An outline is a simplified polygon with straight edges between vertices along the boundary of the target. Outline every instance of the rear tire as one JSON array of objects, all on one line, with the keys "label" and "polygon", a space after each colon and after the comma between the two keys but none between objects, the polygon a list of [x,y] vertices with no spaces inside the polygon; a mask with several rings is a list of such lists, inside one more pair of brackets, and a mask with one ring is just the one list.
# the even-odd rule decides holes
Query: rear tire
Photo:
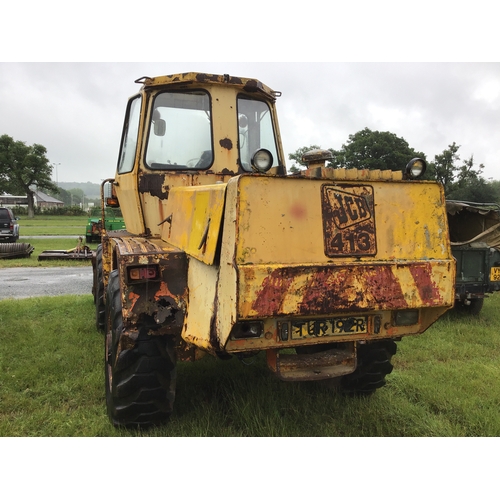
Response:
[{"label": "rear tire", "polygon": [[469,306],[465,306],[468,308],[466,310],[472,315],[476,316],[479,315],[479,314],[482,309],[484,302],[484,298],[474,298],[476,299],[471,299],[471,302]]},{"label": "rear tire", "polygon": [[94,277],[94,286],[93,288],[94,292],[95,314],[95,320],[96,328],[103,333],[105,330],[105,315],[104,292],[103,271],[102,254],[103,252],[101,243],[96,250]]},{"label": "rear tire", "polygon": [[167,336],[156,336],[148,335],[149,328],[139,328],[139,336],[136,342],[129,347],[128,345],[119,350],[120,338],[124,333],[121,298],[118,271],[114,270],[110,275],[107,293],[107,314],[106,321],[107,333],[105,339],[105,363],[106,399],[108,415],[112,423],[116,426],[145,428],[154,425],[159,425],[167,421],[172,412],[175,395],[176,373],[176,361],[173,337]]},{"label": "rear tire", "polygon": [[454,307],[455,310],[460,313],[465,313],[474,316],[480,315],[479,314],[482,309],[484,302],[484,298],[475,298],[470,300],[470,304],[466,305],[465,301],[456,301]]},{"label": "rear tire", "polygon": [[392,356],[396,354],[397,348],[396,343],[391,340],[383,340],[379,341],[358,345],[357,360],[358,361],[356,370],[352,373],[341,377],[340,384],[341,392],[353,395],[371,395],[379,388],[386,384],[385,377],[392,372],[393,368],[391,361]]}]

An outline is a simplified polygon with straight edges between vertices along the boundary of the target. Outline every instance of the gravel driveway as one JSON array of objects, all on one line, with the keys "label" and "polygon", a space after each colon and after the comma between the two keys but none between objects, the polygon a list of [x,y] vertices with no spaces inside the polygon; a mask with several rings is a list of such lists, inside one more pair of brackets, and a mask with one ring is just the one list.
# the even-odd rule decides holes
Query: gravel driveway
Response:
[{"label": "gravel driveway", "polygon": [[92,266],[86,267],[65,267],[29,268],[25,267],[17,268],[6,268],[0,269],[0,299],[13,298],[24,298],[40,296],[52,296],[74,294],[79,295],[92,293]]}]

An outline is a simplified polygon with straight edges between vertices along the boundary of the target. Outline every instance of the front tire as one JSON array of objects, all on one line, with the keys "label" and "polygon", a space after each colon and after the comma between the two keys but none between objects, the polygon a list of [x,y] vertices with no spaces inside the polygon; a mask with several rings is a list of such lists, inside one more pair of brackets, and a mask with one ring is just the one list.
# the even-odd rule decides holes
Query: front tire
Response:
[{"label": "front tire", "polygon": [[165,423],[172,412],[175,395],[176,373],[176,360],[173,337],[148,335],[148,328],[139,328],[139,336],[135,343],[120,343],[121,337],[125,334],[124,330],[118,270],[110,274],[107,292],[106,316],[105,357],[106,399],[108,415],[114,426],[137,427],[144,428]]},{"label": "front tire", "polygon": [[383,340],[374,342],[358,345],[357,358],[357,368],[353,373],[341,377],[340,384],[341,392],[353,395],[371,395],[379,388],[386,384],[385,377],[392,372],[393,368],[391,361],[392,356],[396,354],[397,348],[396,343],[391,340]]},{"label": "front tire", "polygon": [[96,250],[96,254],[94,276],[94,285],[93,289],[94,293],[95,313],[95,320],[96,328],[103,333],[105,330],[105,314],[104,293],[103,270],[102,255],[103,253],[102,244],[99,244]]}]

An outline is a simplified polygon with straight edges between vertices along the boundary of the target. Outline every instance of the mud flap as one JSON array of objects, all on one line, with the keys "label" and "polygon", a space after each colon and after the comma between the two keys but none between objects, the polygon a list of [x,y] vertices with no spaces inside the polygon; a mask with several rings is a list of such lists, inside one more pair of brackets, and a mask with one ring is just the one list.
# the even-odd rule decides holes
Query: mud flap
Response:
[{"label": "mud flap", "polygon": [[278,376],[281,380],[288,381],[309,381],[329,379],[349,374],[355,371],[356,367],[356,354],[355,343],[350,343],[348,349],[333,348],[312,354],[284,354],[278,349],[271,349],[267,351],[267,363],[270,370]]}]

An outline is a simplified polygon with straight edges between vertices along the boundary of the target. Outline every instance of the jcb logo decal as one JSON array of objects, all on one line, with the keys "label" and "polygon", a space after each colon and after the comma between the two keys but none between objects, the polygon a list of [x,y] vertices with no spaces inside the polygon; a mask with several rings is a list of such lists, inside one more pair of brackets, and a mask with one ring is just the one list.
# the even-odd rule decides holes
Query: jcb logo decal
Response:
[{"label": "jcb logo decal", "polygon": [[341,191],[334,189],[327,189],[327,193],[330,203],[333,208],[333,212],[335,223],[339,229],[343,229],[357,223],[361,222],[370,218],[370,211],[366,199],[363,197]]},{"label": "jcb logo decal", "polygon": [[343,255],[376,255],[376,247],[373,192],[372,186],[342,186],[342,188],[324,185],[322,191],[322,209],[324,233],[325,255],[332,257]]}]

